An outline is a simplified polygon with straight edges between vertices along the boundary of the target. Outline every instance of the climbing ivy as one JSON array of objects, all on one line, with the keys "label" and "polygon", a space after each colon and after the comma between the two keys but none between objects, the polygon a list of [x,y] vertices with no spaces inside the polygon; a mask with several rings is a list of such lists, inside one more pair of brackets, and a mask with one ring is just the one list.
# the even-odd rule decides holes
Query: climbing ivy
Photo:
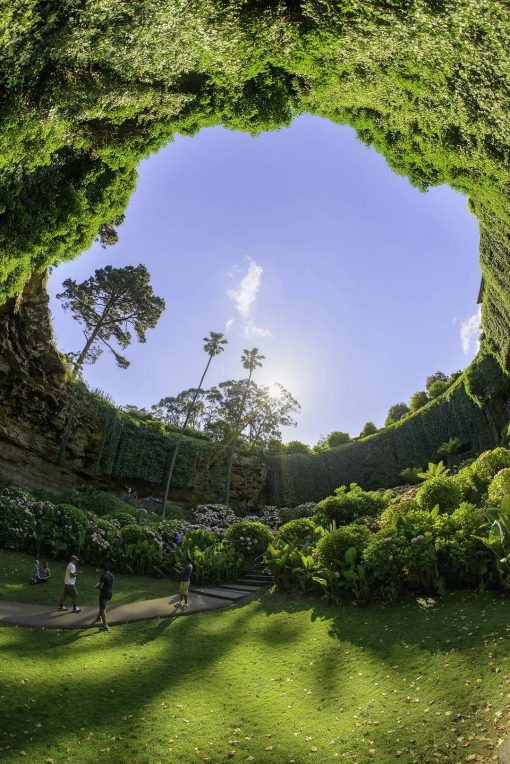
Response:
[{"label": "climbing ivy", "polygon": [[180,444],[174,474],[173,484],[175,488],[209,490],[214,497],[220,494],[224,475],[224,455],[210,442],[202,438],[195,438],[169,431],[164,425],[154,420],[142,420],[118,409],[98,396],[90,396],[95,412],[96,425],[101,432],[101,439],[96,458],[96,467],[99,472],[118,480],[147,482],[159,487],[163,485],[176,445]]},{"label": "climbing ivy", "polygon": [[311,454],[292,454],[271,457],[268,461],[268,476],[267,503],[279,506],[299,504],[308,501],[317,501],[332,493],[340,485],[355,482],[365,488],[377,488],[402,484],[401,469],[422,466],[436,457],[439,446],[453,437],[459,437],[465,447],[475,454],[498,445],[502,427],[508,414],[505,404],[510,397],[510,378],[503,373],[493,357],[482,354],[443,396],[432,401],[417,412],[370,436],[327,451]]}]

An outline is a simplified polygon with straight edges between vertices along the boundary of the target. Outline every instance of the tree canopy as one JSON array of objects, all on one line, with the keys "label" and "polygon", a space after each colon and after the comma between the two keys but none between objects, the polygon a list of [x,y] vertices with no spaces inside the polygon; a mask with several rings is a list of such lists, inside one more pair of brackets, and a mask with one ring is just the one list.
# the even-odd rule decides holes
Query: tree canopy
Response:
[{"label": "tree canopy", "polygon": [[126,369],[129,365],[128,359],[120,354],[110,343],[115,340],[122,349],[126,349],[132,341],[131,329],[134,331],[139,342],[146,342],[146,330],[155,327],[165,306],[164,299],[155,295],[150,284],[150,275],[146,267],[141,264],[135,267],[131,266],[116,269],[109,265],[104,268],[95,270],[94,276],[78,284],[74,279],[66,279],[63,283],[64,290],[56,296],[62,301],[62,309],[71,311],[73,318],[82,325],[86,341],[82,351],[70,354],[74,361],[74,370],[77,375],[85,363],[94,363],[103,351],[104,347],[111,351],[120,367]]}]

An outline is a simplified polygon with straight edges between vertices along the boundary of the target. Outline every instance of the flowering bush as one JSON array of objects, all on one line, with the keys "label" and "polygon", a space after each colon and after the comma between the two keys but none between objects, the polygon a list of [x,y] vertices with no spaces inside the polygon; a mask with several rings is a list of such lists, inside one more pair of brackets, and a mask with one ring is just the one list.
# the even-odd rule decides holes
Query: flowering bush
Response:
[{"label": "flowering bush", "polygon": [[319,540],[324,533],[322,527],[318,527],[313,520],[306,518],[299,518],[288,522],[281,526],[277,533],[277,538],[283,541],[300,547],[313,545]]},{"label": "flowering bush", "polygon": [[231,525],[240,520],[229,506],[217,504],[208,504],[206,505],[198,505],[195,510],[191,515],[190,522],[192,528],[199,528],[213,532],[217,537],[223,537],[227,528]]},{"label": "flowering bush", "polygon": [[121,538],[120,526],[113,520],[106,518],[98,518],[90,513],[87,515],[88,521],[82,555],[85,560],[92,564],[100,564],[106,560],[112,562],[116,567],[120,567],[121,559],[120,550]]},{"label": "flowering bush", "polygon": [[1,516],[0,531],[0,548],[16,551],[28,551],[32,553],[36,551],[37,533],[38,527],[42,526],[46,502],[36,500],[26,491],[19,488],[9,487],[0,491],[0,512]]},{"label": "flowering bush", "polygon": [[247,557],[256,556],[264,552],[273,540],[273,535],[265,525],[259,522],[240,521],[230,526],[225,535],[225,539],[228,540],[237,551]]}]

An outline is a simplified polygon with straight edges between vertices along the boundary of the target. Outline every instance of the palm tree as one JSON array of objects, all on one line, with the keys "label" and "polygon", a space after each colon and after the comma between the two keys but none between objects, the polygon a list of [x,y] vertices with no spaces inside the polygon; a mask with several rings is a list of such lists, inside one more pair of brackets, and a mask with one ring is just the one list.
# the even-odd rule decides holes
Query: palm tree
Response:
[{"label": "palm tree", "polygon": [[[221,332],[211,332],[203,340],[204,344],[203,349],[208,355],[208,360],[200,380],[198,388],[196,388],[194,396],[188,408],[184,422],[180,430],[180,435],[184,432],[188,424],[191,415],[194,411],[197,398],[201,391],[204,380],[207,373],[213,357],[217,356],[224,351],[224,345],[228,344],[228,341]],[[168,500],[168,496],[174,469],[180,445],[180,441],[178,440],[174,450],[167,477],[162,510],[162,519],[165,519]]]},{"label": "palm tree", "polygon": [[262,362],[266,357],[260,354],[258,348],[253,348],[250,350],[244,349],[241,361],[244,369],[248,370],[249,372],[239,410],[236,422],[234,426],[228,462],[227,473],[225,496],[225,504],[228,505],[230,497],[230,487],[234,454],[238,438],[242,431],[244,423],[242,422],[246,401],[251,383],[253,372],[255,368],[262,366]]}]

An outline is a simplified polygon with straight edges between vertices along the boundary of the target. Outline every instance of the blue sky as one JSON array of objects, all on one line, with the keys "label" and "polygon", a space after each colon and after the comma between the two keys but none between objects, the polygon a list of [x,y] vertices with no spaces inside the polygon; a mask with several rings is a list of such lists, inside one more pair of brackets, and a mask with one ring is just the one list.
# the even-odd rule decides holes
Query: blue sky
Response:
[{"label": "blue sky", "polygon": [[283,383],[302,404],[297,427],[284,431],[284,440],[297,438],[312,444],[322,435],[338,429],[357,435],[367,419],[382,425],[389,406],[424,388],[425,377],[438,369],[448,372],[465,367],[476,351],[477,295],[480,280],[477,221],[467,210],[466,198],[444,186],[423,194],[390,170],[381,156],[357,141],[352,130],[311,116],[297,118],[290,128],[254,137],[217,128],[206,129],[193,138],[180,138],[140,164],[138,186],[128,208],[117,246],[105,250],[96,244],[75,261],[53,269],[49,284],[58,346],[67,351],[81,349],[84,335],[70,314],[64,314],[54,296],[67,276],[82,281],[103,265],[147,264],[156,293],[164,297],[168,306],[156,329],[148,332],[146,345],[134,343],[126,353],[132,364],[128,370],[119,369],[106,351],[95,365],[85,368],[88,383],[105,391],[120,405],[132,403],[145,408],[163,397],[197,384],[206,358],[200,340],[211,330],[229,332],[226,352],[213,362],[207,384],[244,376],[239,361],[243,348],[259,347],[267,359],[254,378],[262,384]]}]

